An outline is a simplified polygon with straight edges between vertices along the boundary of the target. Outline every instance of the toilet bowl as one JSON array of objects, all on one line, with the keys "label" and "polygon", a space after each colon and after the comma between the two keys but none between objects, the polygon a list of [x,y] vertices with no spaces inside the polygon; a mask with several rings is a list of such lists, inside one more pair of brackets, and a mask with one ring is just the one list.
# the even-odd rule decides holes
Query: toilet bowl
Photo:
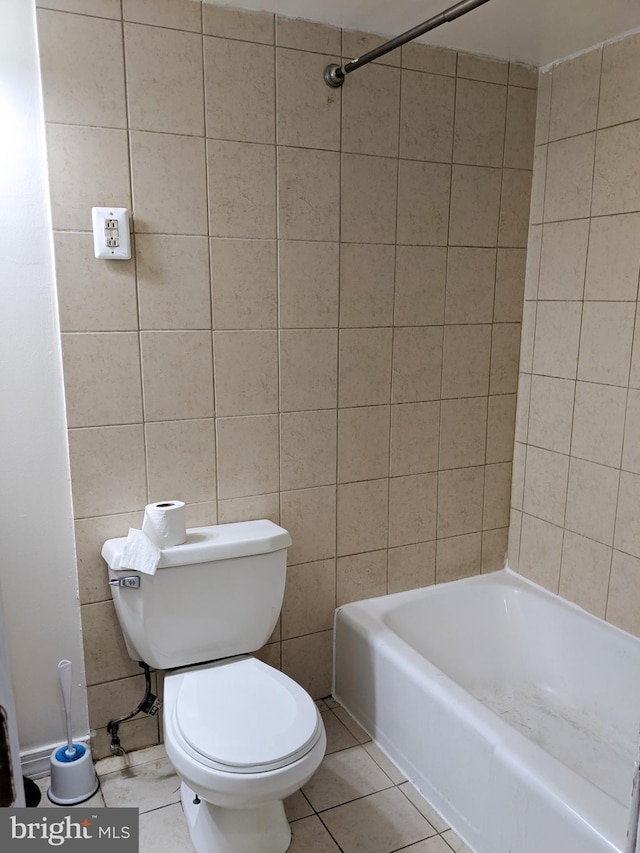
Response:
[{"label": "toilet bowl", "polygon": [[326,746],[326,736],[318,709],[306,692],[286,675],[248,655],[202,666],[183,669],[165,677],[164,736],[167,755],[182,780],[181,797],[192,840],[198,853],[284,853],[290,842],[290,830],[282,802],[307,782],[322,761]]},{"label": "toilet bowl", "polygon": [[125,538],[107,540],[101,552],[107,563],[115,607],[130,657],[165,671],[163,728],[166,753],[182,781],[181,796],[191,838],[197,853],[286,853],[291,836],[282,801],[307,782],[323,759],[327,739],[318,709],[305,690],[285,674],[250,656],[267,642],[274,629],[282,604],[286,574],[286,555],[292,539],[286,530],[265,519],[190,529],[184,544],[163,549],[156,574],[151,576],[126,566],[123,558]]}]

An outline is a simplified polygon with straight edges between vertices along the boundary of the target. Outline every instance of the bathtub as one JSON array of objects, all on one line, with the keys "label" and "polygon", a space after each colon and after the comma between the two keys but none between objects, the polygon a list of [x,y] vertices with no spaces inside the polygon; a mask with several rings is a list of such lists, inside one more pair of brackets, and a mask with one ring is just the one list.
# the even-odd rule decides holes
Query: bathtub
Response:
[{"label": "bathtub", "polygon": [[506,569],[496,573],[348,604],[335,611],[334,695],[452,827],[476,853],[613,853],[624,849],[640,718],[640,641]]}]

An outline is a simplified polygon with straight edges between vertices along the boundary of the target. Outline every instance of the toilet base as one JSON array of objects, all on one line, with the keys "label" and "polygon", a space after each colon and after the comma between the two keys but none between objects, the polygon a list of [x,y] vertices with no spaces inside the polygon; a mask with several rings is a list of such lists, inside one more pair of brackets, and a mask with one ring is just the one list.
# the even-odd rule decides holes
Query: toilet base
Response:
[{"label": "toilet base", "polygon": [[219,807],[202,799],[199,804],[194,804],[195,794],[183,781],[181,788],[181,799],[191,839],[197,853],[284,853],[290,845],[291,833],[282,801],[277,800],[255,808],[233,809]]}]

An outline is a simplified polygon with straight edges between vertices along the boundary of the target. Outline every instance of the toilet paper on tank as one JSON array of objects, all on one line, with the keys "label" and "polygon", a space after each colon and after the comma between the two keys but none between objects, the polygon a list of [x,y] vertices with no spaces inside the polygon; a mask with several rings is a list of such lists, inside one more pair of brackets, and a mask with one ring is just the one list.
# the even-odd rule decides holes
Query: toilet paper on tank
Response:
[{"label": "toilet paper on tank", "polygon": [[161,549],[155,545],[143,531],[136,529],[130,528],[122,553],[121,564],[121,569],[135,570],[152,575],[156,572],[161,556]]},{"label": "toilet paper on tank", "polygon": [[142,531],[155,546],[160,549],[185,543],[187,537],[186,533],[185,506],[184,502],[175,500],[167,500],[147,505],[145,509]]}]

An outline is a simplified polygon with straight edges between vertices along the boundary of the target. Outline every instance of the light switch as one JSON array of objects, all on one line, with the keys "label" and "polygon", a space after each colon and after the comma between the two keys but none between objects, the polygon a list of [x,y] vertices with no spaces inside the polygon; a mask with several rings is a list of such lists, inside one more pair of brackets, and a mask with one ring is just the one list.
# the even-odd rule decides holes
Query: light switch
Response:
[{"label": "light switch", "polygon": [[124,208],[94,207],[92,211],[92,215],[95,257],[99,259],[129,259],[131,256],[128,209]]}]

